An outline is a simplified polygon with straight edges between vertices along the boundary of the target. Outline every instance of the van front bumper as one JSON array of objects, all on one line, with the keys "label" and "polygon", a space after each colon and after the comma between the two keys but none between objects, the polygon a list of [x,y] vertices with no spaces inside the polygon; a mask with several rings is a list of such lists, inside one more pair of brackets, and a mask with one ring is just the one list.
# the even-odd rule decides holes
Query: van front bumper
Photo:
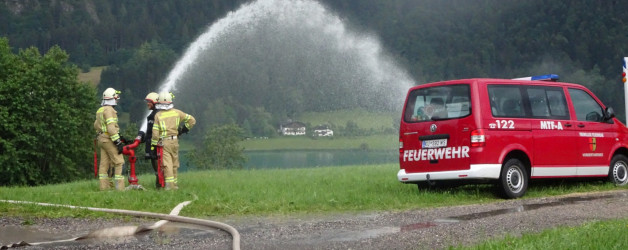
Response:
[{"label": "van front bumper", "polygon": [[450,171],[433,172],[411,173],[406,173],[405,169],[400,169],[397,175],[399,182],[406,182],[410,183],[415,182],[427,181],[429,175],[429,180],[451,180],[474,179],[498,179],[501,171],[501,164],[472,164],[468,170]]}]

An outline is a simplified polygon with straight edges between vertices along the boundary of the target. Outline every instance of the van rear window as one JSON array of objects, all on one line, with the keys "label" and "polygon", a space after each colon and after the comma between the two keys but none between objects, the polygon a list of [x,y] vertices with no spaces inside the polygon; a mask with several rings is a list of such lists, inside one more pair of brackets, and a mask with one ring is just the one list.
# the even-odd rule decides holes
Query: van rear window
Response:
[{"label": "van rear window", "polygon": [[471,114],[470,97],[470,90],[469,85],[462,84],[456,85],[449,85],[417,89],[411,92],[408,97],[407,105],[404,112],[404,122],[416,122],[436,120],[460,118]]}]

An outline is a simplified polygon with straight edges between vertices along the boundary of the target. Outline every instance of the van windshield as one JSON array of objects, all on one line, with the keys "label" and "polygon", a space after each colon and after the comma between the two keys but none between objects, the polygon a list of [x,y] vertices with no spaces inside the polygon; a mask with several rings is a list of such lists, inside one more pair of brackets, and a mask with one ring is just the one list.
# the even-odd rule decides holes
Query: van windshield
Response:
[{"label": "van windshield", "polygon": [[404,112],[404,122],[416,122],[438,120],[459,118],[467,116],[471,114],[470,101],[470,90],[469,85],[462,84],[456,85],[449,85],[417,89],[411,92],[408,97],[407,105]]}]

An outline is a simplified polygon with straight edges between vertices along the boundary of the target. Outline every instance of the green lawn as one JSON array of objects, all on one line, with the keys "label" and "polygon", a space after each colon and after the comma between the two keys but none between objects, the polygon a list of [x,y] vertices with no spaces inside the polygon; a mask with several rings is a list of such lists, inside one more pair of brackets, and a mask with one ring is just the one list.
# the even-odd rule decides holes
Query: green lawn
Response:
[{"label": "green lawn", "polygon": [[99,67],[92,67],[90,71],[85,73],[79,72],[78,76],[78,80],[81,82],[86,82],[95,87],[99,85],[101,79],[101,75],[102,71],[107,67],[101,66]]},{"label": "green lawn", "polygon": [[[401,184],[396,180],[397,164],[374,165],[296,169],[231,170],[186,172],[179,176],[180,189],[176,191],[159,191],[153,188],[154,175],[139,175],[140,184],[148,189],[144,191],[98,191],[98,184],[96,179],[63,184],[34,187],[1,187],[0,200],[16,200],[103,208],[135,210],[150,212],[167,213],[179,203],[188,200],[194,201],[182,210],[181,215],[200,218],[250,215],[259,216],[275,216],[305,214],[321,214],[343,212],[376,211],[399,211],[457,205],[491,203],[503,200],[494,196],[491,185],[469,185],[445,190],[419,191],[415,185]],[[580,227],[555,229],[540,233],[494,240],[472,247],[479,249],[625,249],[628,227],[628,221],[624,219],[597,223],[590,223]],[[628,189],[628,187],[617,187],[605,181],[577,181],[561,182],[551,182],[533,183],[524,199],[573,193]],[[1,216],[38,217],[115,217],[111,214],[64,208],[0,202],[0,212]]]},{"label": "green lawn", "polygon": [[[0,200],[20,200],[96,207],[125,209],[167,213],[178,203],[199,198],[183,210],[182,215],[196,217],[240,215],[271,215],[357,211],[394,211],[455,205],[497,202],[502,200],[494,196],[491,185],[470,185],[438,191],[418,191],[416,185],[400,184],[396,178],[398,164],[385,164],[373,165],[295,169],[197,171],[182,173],[179,178],[180,190],[173,192],[158,191],[153,188],[154,178],[153,174],[139,176],[140,184],[149,189],[145,191],[99,192],[96,179],[63,184],[34,187],[4,187],[0,189]],[[558,182],[553,184],[531,185],[525,198],[581,192],[612,190],[617,188],[609,183],[600,181],[588,182]],[[106,216],[86,211],[79,213],[66,209],[0,203],[0,213],[9,216],[38,216],[53,217],[76,216]]]},{"label": "green lawn", "polygon": [[628,249],[628,218],[624,219],[592,222],[576,227],[561,227],[545,230],[541,233],[529,234],[525,234],[520,237],[510,235],[502,239],[498,239],[490,240],[474,246],[450,248],[453,249],[619,249]]}]

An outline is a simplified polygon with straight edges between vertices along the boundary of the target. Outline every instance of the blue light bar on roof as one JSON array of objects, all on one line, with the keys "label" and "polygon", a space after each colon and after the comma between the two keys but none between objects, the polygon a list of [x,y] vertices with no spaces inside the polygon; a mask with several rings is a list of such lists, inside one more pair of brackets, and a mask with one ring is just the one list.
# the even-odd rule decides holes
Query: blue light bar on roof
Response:
[{"label": "blue light bar on roof", "polygon": [[533,76],[532,75],[531,80],[539,80],[544,81],[542,80],[549,81],[557,81],[559,78],[559,76],[555,74],[546,74],[548,75]]},{"label": "blue light bar on roof", "polygon": [[515,78],[512,80],[524,80],[541,81],[555,81],[559,80],[559,76],[555,74],[546,74],[548,75],[531,76],[529,77]]}]

